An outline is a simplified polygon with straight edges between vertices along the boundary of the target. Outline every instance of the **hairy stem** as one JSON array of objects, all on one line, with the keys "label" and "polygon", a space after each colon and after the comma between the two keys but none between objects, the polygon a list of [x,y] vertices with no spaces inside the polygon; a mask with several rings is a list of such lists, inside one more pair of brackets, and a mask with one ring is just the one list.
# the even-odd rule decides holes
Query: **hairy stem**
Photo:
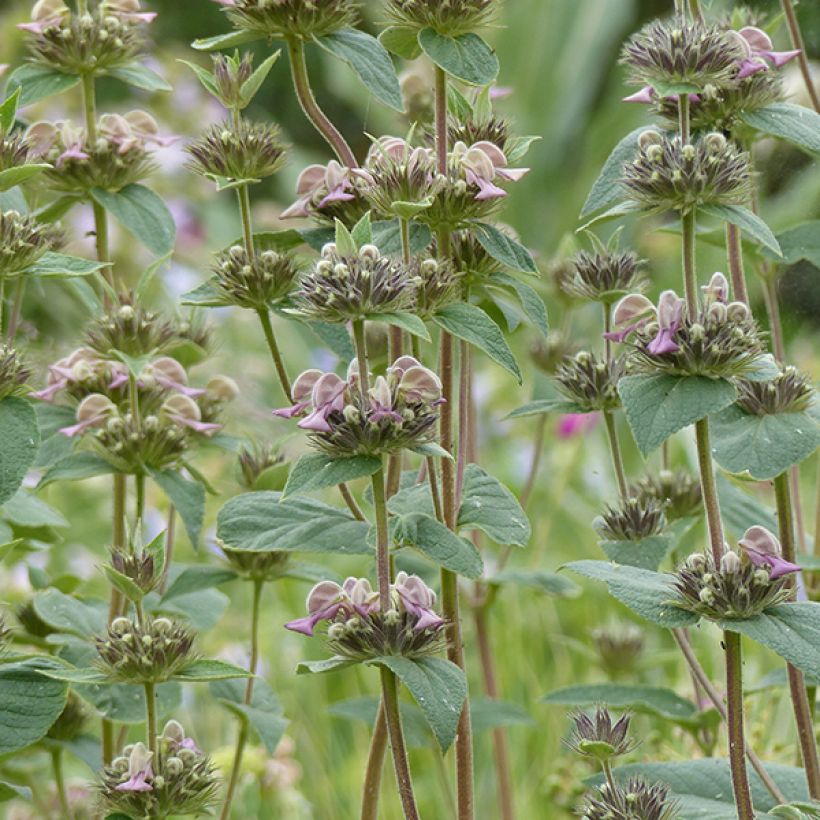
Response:
[{"label": "hairy stem", "polygon": [[739,820],[755,820],[745,759],[742,670],[741,637],[738,633],[723,631],[723,637],[726,659],[726,682],[727,720],[729,744],[729,757],[735,802]]},{"label": "hairy stem", "polygon": [[678,99],[679,127],[679,132],[681,139],[684,144],[688,143],[690,139],[690,103],[688,94],[679,94]]},{"label": "hairy stem", "polygon": [[289,39],[287,44],[293,83],[299,103],[305,115],[319,132],[334,151],[342,165],[352,168],[358,166],[354,154],[342,135],[319,106],[311,88],[305,58],[304,46],[301,40],[295,37]]},{"label": "hairy stem", "polygon": [[383,699],[380,701],[377,714],[371,738],[363,789],[361,820],[378,820],[378,808],[384,761],[387,747],[388,733]]},{"label": "hairy stem", "polygon": [[[9,319],[6,337],[9,343],[13,343],[18,328],[21,315],[23,299],[25,294],[26,278],[23,276],[18,276],[15,284],[13,301]],[[2,335],[2,327],[0,324],[0,335]]]},{"label": "hairy stem", "polygon": [[703,15],[700,6],[699,0],[689,0],[689,6],[690,12],[694,20],[701,22],[703,21]]},{"label": "hairy stem", "polygon": [[171,504],[168,514],[168,520],[165,539],[164,564],[161,582],[158,590],[160,595],[164,593],[167,583],[169,570],[172,562],[175,543],[176,527],[176,508]]},{"label": "hairy stem", "polygon": [[688,313],[691,320],[695,322],[698,312],[698,303],[696,269],[696,211],[694,207],[682,214],[682,241],[683,263],[684,287]]},{"label": "hairy stem", "polygon": [[774,356],[780,363],[784,363],[786,357],[784,336],[777,292],[777,285],[774,271],[770,271],[764,277],[764,299],[769,322]]},{"label": "hairy stem", "polygon": [[445,175],[447,171],[448,136],[447,127],[447,74],[442,68],[435,66],[435,144],[438,172]]},{"label": "hairy stem", "polygon": [[396,777],[404,814],[406,820],[419,820],[419,815],[415,801],[410,770],[400,717],[396,678],[393,672],[381,666],[382,695],[387,726],[394,763]]},{"label": "hairy stem", "polygon": [[603,413],[609,442],[612,460],[621,498],[625,501],[629,495],[629,491],[616,429],[614,415],[612,411],[604,411]]},{"label": "hairy stem", "polygon": [[365,521],[366,517],[357,503],[346,483],[340,483],[338,487],[343,499],[345,502],[354,518],[360,521]]},{"label": "hairy stem", "polygon": [[62,749],[56,748],[51,751],[52,765],[56,791],[62,816],[66,820],[72,820],[73,817],[68,800],[65,785],[63,765]]},{"label": "hairy stem", "polygon": [[707,516],[710,546],[716,569],[719,568],[724,551],[724,537],[711,449],[709,421],[707,417],[695,423],[698,460],[703,498]]},{"label": "hairy stem", "polygon": [[365,326],[364,320],[359,319],[352,322],[354,342],[359,370],[359,382],[362,395],[366,398],[369,388],[369,372],[368,368]]},{"label": "hairy stem", "polygon": [[388,611],[390,607],[390,581],[391,583],[387,510],[385,494],[385,477],[383,468],[375,472],[372,476],[373,501],[376,519],[377,547],[377,554],[376,558],[377,568],[378,589],[380,598],[380,608],[383,613]]},{"label": "hairy stem", "polygon": [[291,384],[288,376],[286,367],[279,348],[273,329],[268,311],[263,308],[259,308],[257,312],[275,368],[280,385],[287,400],[291,401]]},{"label": "hairy stem", "polygon": [[748,306],[749,302],[748,290],[746,285],[740,229],[728,221],[725,225],[725,232],[727,252],[727,259],[732,287],[733,299],[742,302]]},{"label": "hairy stem", "polygon": [[460,508],[464,477],[468,453],[468,448],[467,444],[470,433],[470,417],[469,408],[471,400],[471,362],[470,351],[468,343],[462,340],[459,345],[460,360],[459,377],[459,401],[458,436],[455,499],[455,505],[456,511]]},{"label": "hairy stem", "polygon": [[248,259],[253,260],[255,256],[255,249],[253,237],[251,210],[249,189],[249,185],[241,185],[236,189],[243,232],[243,242]]},{"label": "hairy stem", "polygon": [[154,754],[154,758],[156,761],[157,745],[157,725],[155,684],[152,682],[144,682],[144,688],[146,711],[146,720],[147,744],[149,748]]},{"label": "hairy stem", "polygon": [[816,112],[820,113],[820,95],[814,85],[809,64],[804,45],[802,35],[793,4],[791,0],[781,0],[781,4],[788,27],[793,48],[799,49],[798,61],[803,79],[813,107]]}]

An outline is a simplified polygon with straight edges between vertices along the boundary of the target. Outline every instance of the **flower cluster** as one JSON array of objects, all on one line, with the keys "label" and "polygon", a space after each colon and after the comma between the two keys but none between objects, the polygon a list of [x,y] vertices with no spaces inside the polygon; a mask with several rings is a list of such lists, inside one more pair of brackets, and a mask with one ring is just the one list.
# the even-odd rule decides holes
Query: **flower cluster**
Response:
[{"label": "flower cluster", "polygon": [[441,383],[437,375],[409,356],[402,356],[389,367],[385,375],[377,377],[372,387],[363,393],[356,361],[351,362],[346,379],[317,370],[309,370],[299,375],[292,387],[292,406],[274,411],[275,415],[285,418],[304,416],[297,425],[309,431],[317,447],[335,456],[377,455],[414,447],[431,440],[438,415],[437,408],[441,401]]},{"label": "flower cluster", "polygon": [[614,723],[607,708],[598,707],[593,718],[582,712],[570,715],[573,725],[572,732],[564,742],[570,749],[583,756],[593,757],[599,760],[606,760],[627,754],[635,748],[636,744],[628,735],[631,714],[627,713]]},{"label": "flower cluster", "polygon": [[91,325],[87,332],[88,346],[101,355],[108,356],[113,349],[135,357],[147,355],[164,350],[182,337],[181,329],[175,326],[160,315],[145,308],[132,294],[123,294],[118,298],[118,302]]},{"label": "flower cluster", "polygon": [[496,0],[387,0],[386,9],[389,17],[397,26],[418,30],[430,28],[445,36],[456,37],[474,31],[492,20],[497,5]]},{"label": "flower cluster", "polygon": [[666,525],[666,519],[663,503],[653,498],[642,498],[629,497],[618,507],[607,507],[604,512],[593,521],[593,527],[603,538],[613,540],[637,541],[661,533]]},{"label": "flower cluster", "polygon": [[64,239],[62,232],[50,224],[38,223],[33,216],[24,215],[14,210],[0,211],[0,277],[7,278],[19,274],[37,262],[46,252],[57,250],[62,246]]},{"label": "flower cluster", "polygon": [[316,626],[322,622],[327,623],[327,643],[337,654],[357,661],[385,655],[401,655],[407,657],[419,657],[439,651],[443,644],[443,629],[445,622],[435,611],[436,595],[419,577],[402,572],[397,573],[385,606],[366,578],[348,577],[341,586],[331,581],[320,582],[309,592],[306,603],[308,616],[286,624],[286,628],[312,637]]},{"label": "flower cluster", "polygon": [[164,817],[172,815],[200,815],[213,806],[219,786],[219,779],[209,759],[197,746],[177,721],[170,720],[157,740],[157,753],[150,751],[141,742],[125,747],[121,756],[116,758],[104,769],[99,790],[101,800],[106,811],[121,813],[131,817]]},{"label": "flower cluster", "polygon": [[230,20],[235,27],[261,34],[270,39],[287,39],[293,37],[309,41],[354,25],[357,16],[354,0],[214,0],[224,7]]},{"label": "flower cluster", "polygon": [[672,209],[685,213],[702,204],[726,205],[746,203],[750,194],[750,176],[748,156],[718,132],[707,133],[691,143],[684,143],[679,136],[669,137],[653,130],[647,130],[640,135],[638,157],[624,166],[622,181],[632,200],[648,211],[661,212]]},{"label": "flower cluster", "polygon": [[629,292],[641,292],[647,284],[647,278],[642,270],[637,255],[630,251],[610,251],[602,248],[593,253],[579,252],[572,261],[574,273],[563,284],[565,291],[571,296],[581,299],[600,302],[606,305],[612,304]]},{"label": "flower cluster", "polygon": [[225,558],[231,567],[242,577],[251,581],[264,581],[268,582],[282,577],[290,567],[291,553],[277,550],[268,551],[240,550],[220,542],[219,546]]},{"label": "flower cluster", "polygon": [[246,249],[240,245],[235,245],[217,254],[213,270],[215,274],[214,283],[226,301],[240,307],[258,310],[282,303],[290,294],[299,271],[298,265],[294,257],[289,253],[266,250],[249,257]]},{"label": "flower cluster", "polygon": [[656,475],[652,474],[641,478],[631,489],[632,495],[642,503],[647,504],[650,499],[662,504],[667,521],[673,521],[699,514],[702,510],[702,496],[700,482],[684,469],[672,470],[662,470]]},{"label": "flower cluster", "polygon": [[670,789],[666,784],[660,783],[651,784],[640,777],[632,777],[621,783],[604,782],[593,794],[587,796],[580,811],[583,820],[633,820],[638,817],[642,820],[675,820],[680,817],[679,805],[670,798]]},{"label": "flower cluster", "polygon": [[5,344],[0,344],[0,401],[10,396],[21,395],[26,392],[26,383],[31,373],[16,349]]},{"label": "flower cluster", "polygon": [[556,371],[555,376],[559,390],[583,412],[591,412],[601,410],[614,410],[620,406],[620,399],[617,389],[618,380],[625,374],[625,364],[622,356],[608,361],[601,360],[594,354],[583,350],[574,356],[565,358]]},{"label": "flower cluster", "polygon": [[698,553],[691,555],[676,573],[674,584],[677,596],[673,604],[713,620],[750,618],[761,613],[770,607],[786,601],[791,596],[791,586],[786,576],[799,571],[800,567],[784,559],[777,538],[764,527],[755,526],[748,529],[739,543],[743,555],[730,550],[724,554],[717,568],[711,556]]},{"label": "flower cluster", "polygon": [[788,366],[773,379],[765,381],[751,381],[743,379],[737,381],[738,395],[737,403],[747,414],[761,416],[783,413],[798,413],[809,409],[816,400],[816,392],[809,378],[792,366]]},{"label": "flower cluster", "polygon": [[354,224],[368,211],[367,203],[359,191],[359,182],[369,182],[369,175],[364,169],[343,167],[337,160],[332,160],[326,165],[314,164],[307,167],[299,174],[296,187],[297,200],[282,212],[280,216],[284,219],[310,216],[333,222],[337,218],[348,227]]},{"label": "flower cluster", "polygon": [[716,378],[742,375],[752,368],[763,351],[760,334],[747,306],[741,302],[727,302],[728,284],[723,274],[716,273],[704,289],[706,298],[696,317],[689,317],[685,301],[670,289],[661,294],[657,307],[641,294],[630,294],[617,304],[613,312],[614,330],[605,336],[614,341],[631,340],[632,349],[628,357],[629,369],[650,372],[705,376]]}]

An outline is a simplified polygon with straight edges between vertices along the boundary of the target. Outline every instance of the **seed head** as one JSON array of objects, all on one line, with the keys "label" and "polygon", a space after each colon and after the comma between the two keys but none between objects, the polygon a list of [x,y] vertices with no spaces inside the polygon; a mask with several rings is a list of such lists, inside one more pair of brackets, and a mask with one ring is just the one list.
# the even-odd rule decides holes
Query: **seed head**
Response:
[{"label": "seed head", "polygon": [[620,407],[620,399],[617,389],[617,383],[625,372],[624,357],[614,358],[608,362],[587,351],[582,351],[571,357],[567,357],[558,368],[555,375],[559,390],[570,400],[578,405],[579,412],[591,412],[599,410],[612,410]]},{"label": "seed head", "polygon": [[356,4],[351,0],[217,0],[223,5],[230,20],[235,27],[261,34],[270,39],[285,39],[293,37],[309,41],[355,25],[357,19]]},{"label": "seed head", "polygon": [[269,250],[258,253],[250,260],[244,246],[236,245],[216,255],[214,270],[217,287],[227,301],[238,306],[251,309],[267,309],[286,300],[292,289],[298,273],[298,265],[293,255]]},{"label": "seed head", "polygon": [[47,252],[57,250],[64,244],[64,237],[61,231],[50,224],[38,223],[34,217],[21,214],[16,211],[9,210],[0,212],[0,277],[10,277],[22,274]]},{"label": "seed head", "polygon": [[630,497],[618,507],[608,506],[603,513],[594,520],[593,526],[604,539],[614,540],[637,541],[661,533],[666,524],[663,504],[655,499],[642,499]]},{"label": "seed head", "polygon": [[212,55],[213,63],[213,76],[220,100],[227,109],[245,108],[249,101],[245,99],[242,89],[243,84],[250,78],[253,72],[253,61],[254,55],[250,52],[245,52],[241,58],[220,53]]},{"label": "seed head", "polygon": [[744,379],[738,380],[737,385],[739,395],[737,403],[747,414],[761,416],[785,413],[798,413],[806,411],[815,401],[816,392],[808,377],[791,366],[787,366],[777,377],[767,381],[751,381]]}]

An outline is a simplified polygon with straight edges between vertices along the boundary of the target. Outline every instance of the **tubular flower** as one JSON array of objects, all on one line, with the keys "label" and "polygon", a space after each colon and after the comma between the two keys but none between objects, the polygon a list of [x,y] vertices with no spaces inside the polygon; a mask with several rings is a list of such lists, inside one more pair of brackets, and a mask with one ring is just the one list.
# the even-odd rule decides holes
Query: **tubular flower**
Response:
[{"label": "tubular flower", "polygon": [[296,188],[297,200],[280,214],[281,218],[312,217],[332,221],[337,218],[349,227],[368,211],[366,204],[358,190],[358,182],[370,183],[371,178],[366,169],[345,167],[333,159],[325,166],[317,164],[308,166],[299,175]]},{"label": "tubular flower", "polygon": [[755,566],[768,568],[770,578],[774,580],[786,575],[801,571],[799,566],[782,558],[780,543],[777,538],[768,530],[761,526],[754,526],[746,530],[742,539],[738,542],[751,563]]},{"label": "tubular flower", "polygon": [[771,67],[779,68],[800,54],[800,49],[781,52],[774,51],[772,41],[762,29],[752,26],[741,28],[738,34],[745,53],[741,61],[737,77],[741,79],[761,71],[768,71]]}]

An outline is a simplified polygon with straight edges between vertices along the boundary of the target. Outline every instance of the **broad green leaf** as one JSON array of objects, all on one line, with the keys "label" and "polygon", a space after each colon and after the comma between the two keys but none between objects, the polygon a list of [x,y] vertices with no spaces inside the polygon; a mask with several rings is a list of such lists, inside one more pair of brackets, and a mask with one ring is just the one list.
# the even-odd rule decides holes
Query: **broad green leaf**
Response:
[{"label": "broad green leaf", "polygon": [[390,211],[401,219],[407,220],[411,220],[431,206],[433,202],[432,198],[427,198],[416,202],[405,201],[397,200],[390,203]]},{"label": "broad green leaf", "polygon": [[431,339],[426,327],[422,319],[411,313],[397,312],[395,313],[384,313],[372,314],[367,317],[367,320],[381,322],[398,327],[417,337],[429,342]]},{"label": "broad green leaf", "polygon": [[53,166],[45,163],[32,163],[18,166],[0,171],[0,191],[6,191],[25,182]]},{"label": "broad green leaf", "polygon": [[643,210],[642,206],[638,203],[630,200],[626,200],[615,205],[603,212],[594,216],[576,230],[577,234],[585,231],[592,225],[617,219]]},{"label": "broad green leaf", "polygon": [[196,40],[192,43],[192,47],[196,50],[203,51],[210,51],[224,49],[228,49],[254,42],[264,39],[264,34],[258,32],[246,30],[241,30],[206,38],[201,38]]},{"label": "broad green leaf", "polygon": [[[177,596],[167,601],[161,601],[156,593],[150,593],[145,599],[144,604],[146,611],[153,615],[169,615],[183,619],[189,622],[196,631],[204,632],[213,628],[225,612],[230,602],[228,596],[213,587]],[[170,567],[169,577],[172,584],[180,568],[175,564]]]},{"label": "broad green leaf", "polygon": [[579,218],[584,219],[597,212],[613,205],[623,200],[626,195],[626,190],[621,183],[624,165],[635,158],[638,152],[638,136],[646,130],[660,132],[655,126],[642,126],[635,129],[620,140],[606,160],[600,173],[593,185],[582,208]]},{"label": "broad green leaf", "polygon": [[525,313],[535,328],[546,338],[549,334],[549,327],[546,307],[542,298],[535,289],[529,285],[501,272],[493,273],[488,281],[488,285],[496,285],[514,290]]},{"label": "broad green leaf", "polygon": [[303,322],[329,349],[339,357],[341,361],[347,362],[355,358],[355,350],[352,344],[349,333],[344,325],[333,324],[317,320],[311,320]]},{"label": "broad green leaf", "polygon": [[497,728],[516,725],[533,726],[535,722],[526,709],[515,703],[487,698],[471,698],[470,705],[471,721],[473,732],[489,731]]},{"label": "broad green leaf", "polygon": [[[389,499],[387,503],[389,513],[397,515],[411,515],[417,513],[423,513],[430,516],[434,516],[434,507],[429,482],[415,483],[401,489]],[[372,504],[372,494],[369,487],[365,500]]]},{"label": "broad green leaf", "polygon": [[375,38],[363,31],[351,28],[341,30],[315,39],[318,45],[322,48],[348,64],[377,99],[399,112],[404,110],[401,92],[393,63],[386,48]]},{"label": "broad green leaf", "polygon": [[38,669],[41,662],[34,660],[0,666],[0,755],[6,755],[25,748],[41,739],[59,716],[65,706],[68,690],[66,683],[44,677]]},{"label": "broad green leaf", "polygon": [[536,569],[532,570],[526,569],[507,568],[487,579],[490,584],[512,584],[538,590],[546,594],[562,597],[577,597],[581,590],[575,583],[562,576],[542,570]]},{"label": "broad green leaf", "polygon": [[497,324],[481,308],[468,303],[456,303],[441,308],[432,317],[436,324],[449,333],[477,347],[512,374],[521,385],[522,377],[518,365]]},{"label": "broad green leaf", "polygon": [[514,270],[531,274],[538,274],[538,269],[529,251],[521,244],[491,224],[477,222],[472,224],[472,229],[475,237],[483,248],[493,259]]},{"label": "broad green leaf", "polygon": [[494,81],[499,71],[498,59],[490,46],[479,35],[468,33],[455,38],[440,34],[430,27],[419,32],[418,41],[422,49],[433,62],[453,77],[472,85],[486,85]]},{"label": "broad green leaf", "polygon": [[198,307],[223,307],[229,305],[230,303],[214,283],[217,281],[215,277],[193,289],[182,294],[180,298],[181,304],[185,306]]},{"label": "broad green leaf", "polygon": [[83,201],[83,197],[75,195],[62,195],[44,205],[36,210],[35,214],[39,221],[50,223],[55,222],[67,214],[73,206]]},{"label": "broad green leaf", "polygon": [[39,498],[23,489],[21,489],[2,505],[2,517],[9,523],[28,528],[53,527],[61,528],[68,527],[69,523],[61,513]]},{"label": "broad green leaf", "polygon": [[80,81],[80,76],[65,74],[43,66],[31,63],[27,63],[17,68],[9,77],[6,89],[7,94],[13,93],[18,87],[22,89],[18,107],[24,107],[33,103],[64,92],[75,87]]},{"label": "broad green leaf", "polygon": [[9,210],[16,211],[21,214],[25,214],[29,213],[29,207],[25,195],[20,187],[13,187],[6,191],[0,191],[0,210],[4,211]]},{"label": "broad green leaf", "polygon": [[577,707],[591,707],[603,705],[617,709],[625,709],[652,715],[686,725],[697,725],[698,708],[691,701],[681,697],[670,689],[644,685],[629,685],[613,683],[568,686],[551,692],[542,698],[542,702]]},{"label": "broad green leaf", "polygon": [[736,399],[736,391],[733,385],[726,380],[695,376],[657,375],[634,375],[621,378],[617,384],[625,414],[639,448],[644,455],[655,449],[674,433],[726,407]]},{"label": "broad green leaf", "polygon": [[737,226],[746,235],[774,253],[778,258],[782,256],[782,252],[779,243],[771,230],[763,220],[749,209],[736,205],[705,204],[698,207],[698,213],[702,212]]},{"label": "broad green leaf", "polygon": [[358,456],[339,458],[333,458],[321,453],[311,453],[301,456],[293,466],[283,493],[282,499],[294,494],[323,489],[359,478],[370,476],[382,467],[382,460],[376,457]]},{"label": "broad green leaf", "polygon": [[19,87],[9,94],[0,106],[0,132],[6,133],[10,132],[16,121],[16,115],[22,90]]},{"label": "broad green leaf", "polygon": [[146,66],[136,62],[129,65],[113,69],[107,72],[109,76],[116,78],[130,85],[150,92],[165,91],[171,91],[172,87],[163,77]]},{"label": "broad green leaf", "polygon": [[342,256],[355,256],[358,251],[358,244],[346,226],[337,217],[334,227],[334,240],[338,253]]},{"label": "broad green leaf", "polygon": [[778,262],[791,265],[803,260],[809,261],[816,267],[820,267],[820,220],[803,223],[780,233],[776,236],[782,252],[782,259],[769,251],[764,254]]},{"label": "broad green leaf", "polygon": [[416,59],[421,53],[421,48],[418,42],[417,32],[415,28],[395,25],[385,28],[381,33],[378,38],[381,43],[388,51],[408,60]]},{"label": "broad green leaf", "polygon": [[620,540],[604,540],[600,542],[600,546],[609,559],[619,564],[638,567],[649,570],[657,570],[661,563],[669,552],[673,545],[669,536],[659,535],[644,538],[638,541]]},{"label": "broad green leaf", "polygon": [[652,86],[657,95],[662,98],[684,94],[695,94],[702,90],[700,86],[692,83],[682,82],[670,82],[654,81]]},{"label": "broad green leaf", "polygon": [[357,662],[341,656],[335,656],[328,659],[313,661],[303,661],[298,664],[296,671],[298,675],[309,674],[322,674],[355,665]]},{"label": "broad green leaf", "polygon": [[311,498],[299,497],[281,501],[281,494],[274,492],[250,492],[234,497],[223,506],[217,517],[217,539],[236,549],[258,552],[278,551],[330,552],[344,554],[371,553],[366,541],[369,523],[354,519],[347,510],[338,509]]},{"label": "broad green leaf", "polygon": [[458,528],[478,528],[499,544],[526,547],[531,537],[531,529],[527,516],[515,496],[507,487],[476,464],[468,464],[465,470],[461,504],[458,514]]},{"label": "broad green leaf", "polygon": [[565,568],[590,579],[605,582],[611,595],[641,617],[668,628],[673,628],[691,625],[698,621],[698,616],[674,605],[675,592],[672,586],[673,576],[629,566],[623,566],[604,561],[582,560],[566,564]]},{"label": "broad green leaf", "polygon": [[262,678],[256,678],[250,704],[244,704],[246,682],[237,680],[229,680],[213,682],[209,685],[210,694],[228,709],[247,723],[259,737],[269,754],[273,755],[289,722],[282,715],[282,708],[272,690]]},{"label": "broad green leaf", "polygon": [[179,59],[178,61],[192,70],[203,87],[214,97],[219,97],[219,91],[214,80],[213,75],[209,70],[195,63],[185,60]]},{"label": "broad green leaf", "polygon": [[237,575],[233,570],[220,567],[203,565],[196,565],[183,568],[161,597],[161,604],[177,597],[217,586],[236,579]]},{"label": "broad green leaf", "polygon": [[49,588],[36,593],[32,600],[34,611],[40,619],[53,629],[85,639],[105,633],[108,617],[108,604],[98,599],[90,599],[82,600],[65,594],[54,588]]},{"label": "broad green leaf", "polygon": [[451,571],[469,578],[479,578],[483,570],[483,563],[476,547],[468,540],[457,535],[433,517],[420,513],[414,513],[397,517],[394,526],[394,536],[398,544],[414,547],[441,566]]},{"label": "broad green leaf", "polygon": [[32,798],[32,793],[30,788],[11,783],[0,781],[0,802],[6,802],[13,799],[20,799],[31,802]]},{"label": "broad green leaf", "polygon": [[455,664],[441,658],[427,657],[413,660],[409,658],[398,656],[383,656],[372,660],[371,664],[385,667],[395,674],[407,688],[424,714],[442,750],[446,751],[454,741],[461,712],[467,693],[467,684],[463,672]]},{"label": "broad green leaf", "polygon": [[176,229],[173,217],[164,202],[151,190],[140,184],[131,184],[117,192],[106,191],[99,188],[93,188],[90,192],[95,201],[109,212],[123,227],[143,244],[146,248],[157,256],[165,256],[173,251],[176,237]]},{"label": "broad green leaf", "polygon": [[56,681],[61,681],[77,685],[97,685],[104,686],[111,685],[109,678],[105,673],[98,669],[92,668],[76,668],[65,665],[66,666],[56,666],[51,668],[43,669],[42,674]]},{"label": "broad green leaf", "polygon": [[49,278],[64,278],[89,275],[98,271],[107,266],[107,263],[100,263],[95,261],[56,252],[46,252],[42,257],[25,271],[25,275]]},{"label": "broad green leaf", "polygon": [[92,452],[82,451],[72,453],[53,464],[44,475],[38,484],[38,488],[42,488],[56,481],[65,480],[79,480],[114,473],[113,467],[106,461]]},{"label": "broad green leaf", "polygon": [[[300,232],[295,229],[285,229],[276,231],[267,231],[257,232],[253,234],[253,244],[256,250],[260,251],[273,250],[279,252],[284,252],[293,250],[305,244],[305,240]],[[240,245],[244,241],[239,236],[231,245]]]},{"label": "broad green leaf", "polygon": [[520,407],[508,414],[505,418],[511,419],[549,413],[570,414],[584,413],[583,409],[574,403],[568,400],[560,398],[551,398],[549,399],[542,399],[533,401]]},{"label": "broad green leaf", "polygon": [[166,495],[181,517],[190,540],[195,549],[198,547],[204,518],[205,498],[205,489],[200,482],[187,479],[177,472],[169,469],[161,471],[151,469],[149,474]]},{"label": "broad green leaf", "polygon": [[361,248],[364,244],[373,244],[373,239],[371,217],[370,211],[367,211],[352,228],[350,234],[357,248]]},{"label": "broad green leaf", "polygon": [[35,460],[40,443],[40,436],[35,411],[29,402],[19,397],[11,396],[0,401],[0,504],[4,503],[18,491],[29,469]]},{"label": "broad green leaf", "polygon": [[217,660],[207,659],[200,659],[192,662],[175,674],[173,679],[180,682],[207,682],[249,677],[248,671],[232,664]]},{"label": "broad green leaf", "polygon": [[741,116],[746,124],[766,134],[784,139],[811,152],[820,152],[820,114],[806,107],[785,102],[777,102],[755,111],[746,112]]},{"label": "broad green leaf", "polygon": [[747,413],[735,403],[712,417],[711,422],[713,454],[720,467],[728,472],[762,481],[771,479],[813,454],[820,445],[820,424],[809,412],[783,413],[760,416]]},{"label": "broad green leaf", "polygon": [[269,56],[255,69],[251,75],[242,85],[240,91],[243,103],[247,106],[259,90],[262,84],[267,77],[271,69],[282,53],[278,50]]},{"label": "broad green leaf", "polygon": [[117,589],[124,594],[129,601],[136,603],[141,602],[145,594],[137,584],[125,575],[119,572],[110,565],[103,565],[103,572],[110,583]]}]

